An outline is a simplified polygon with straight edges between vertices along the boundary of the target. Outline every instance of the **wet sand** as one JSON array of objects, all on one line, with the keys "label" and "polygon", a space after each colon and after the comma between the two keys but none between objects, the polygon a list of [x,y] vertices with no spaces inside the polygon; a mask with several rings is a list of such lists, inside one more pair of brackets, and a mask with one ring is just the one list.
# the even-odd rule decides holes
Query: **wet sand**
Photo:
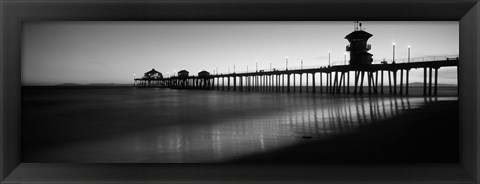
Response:
[{"label": "wet sand", "polygon": [[327,139],[316,139],[313,137],[309,139],[305,139],[305,143],[292,146],[268,153],[263,153],[232,160],[228,163],[435,163],[458,162],[459,112],[451,109],[458,109],[458,101],[438,101],[428,103],[422,108],[407,110],[404,114],[388,119],[360,127],[356,132],[337,136]]}]

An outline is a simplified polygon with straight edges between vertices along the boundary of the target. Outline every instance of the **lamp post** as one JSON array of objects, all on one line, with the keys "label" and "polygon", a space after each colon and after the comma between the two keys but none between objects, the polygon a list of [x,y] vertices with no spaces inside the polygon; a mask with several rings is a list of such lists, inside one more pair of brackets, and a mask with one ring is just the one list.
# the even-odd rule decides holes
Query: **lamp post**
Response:
[{"label": "lamp post", "polygon": [[301,58],[301,69],[303,69],[303,58]]},{"label": "lamp post", "polygon": [[411,47],[412,46],[408,45],[408,63],[410,63],[410,51]]},{"label": "lamp post", "polygon": [[392,61],[394,64],[395,60],[395,42],[392,43],[393,47],[393,57]]},{"label": "lamp post", "polygon": [[328,62],[329,60],[329,66],[328,64],[329,68],[331,64],[330,62],[331,56],[331,51],[327,52],[329,53],[329,58]]},{"label": "lamp post", "polygon": [[288,55],[286,58],[286,70],[288,70]]},{"label": "lamp post", "polygon": [[272,71],[272,63],[270,61],[270,71]]},{"label": "lamp post", "polygon": [[344,53],[344,65],[346,65],[346,53]]},{"label": "lamp post", "polygon": [[258,60],[256,60],[256,72],[258,72]]}]

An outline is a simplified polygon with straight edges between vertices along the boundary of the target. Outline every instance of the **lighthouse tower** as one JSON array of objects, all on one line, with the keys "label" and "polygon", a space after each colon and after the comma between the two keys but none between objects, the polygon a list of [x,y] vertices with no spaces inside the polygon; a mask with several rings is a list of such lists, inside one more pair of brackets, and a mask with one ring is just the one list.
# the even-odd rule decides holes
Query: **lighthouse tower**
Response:
[{"label": "lighthouse tower", "polygon": [[367,40],[373,35],[363,30],[362,25],[363,24],[358,22],[360,21],[355,21],[354,24],[354,31],[346,36],[345,39],[347,39],[350,43],[351,44],[346,46],[346,51],[350,51],[350,59],[349,64],[351,65],[358,66],[365,65],[369,65],[373,62],[372,56],[373,55],[368,52],[371,48],[371,44],[367,44]]}]

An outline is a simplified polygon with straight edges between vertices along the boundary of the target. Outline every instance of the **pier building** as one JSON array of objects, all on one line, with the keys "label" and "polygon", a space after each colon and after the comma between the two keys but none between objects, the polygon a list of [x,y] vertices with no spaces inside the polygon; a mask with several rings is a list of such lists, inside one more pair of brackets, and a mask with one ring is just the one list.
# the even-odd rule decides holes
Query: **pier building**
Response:
[{"label": "pier building", "polygon": [[355,21],[354,26],[354,31],[346,36],[345,39],[347,39],[350,43],[350,44],[346,46],[346,51],[350,52],[350,59],[349,64],[352,65],[356,66],[365,65],[370,65],[373,61],[372,57],[373,55],[372,54],[368,52],[371,48],[371,44],[367,44],[368,39],[373,36],[373,35],[363,30],[362,23],[359,23],[359,21]]}]

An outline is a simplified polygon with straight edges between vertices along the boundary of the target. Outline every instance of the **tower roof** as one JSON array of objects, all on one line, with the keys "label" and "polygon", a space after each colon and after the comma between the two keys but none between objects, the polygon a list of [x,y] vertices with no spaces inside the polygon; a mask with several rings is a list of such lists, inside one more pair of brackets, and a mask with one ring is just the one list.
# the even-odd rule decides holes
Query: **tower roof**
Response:
[{"label": "tower roof", "polygon": [[356,30],[358,31],[354,31],[346,36],[345,39],[349,39],[347,40],[354,39],[367,39],[373,36],[373,35],[365,31],[361,30]]},{"label": "tower roof", "polygon": [[152,74],[161,73],[159,72],[154,69],[153,69],[149,71],[144,74]]}]

